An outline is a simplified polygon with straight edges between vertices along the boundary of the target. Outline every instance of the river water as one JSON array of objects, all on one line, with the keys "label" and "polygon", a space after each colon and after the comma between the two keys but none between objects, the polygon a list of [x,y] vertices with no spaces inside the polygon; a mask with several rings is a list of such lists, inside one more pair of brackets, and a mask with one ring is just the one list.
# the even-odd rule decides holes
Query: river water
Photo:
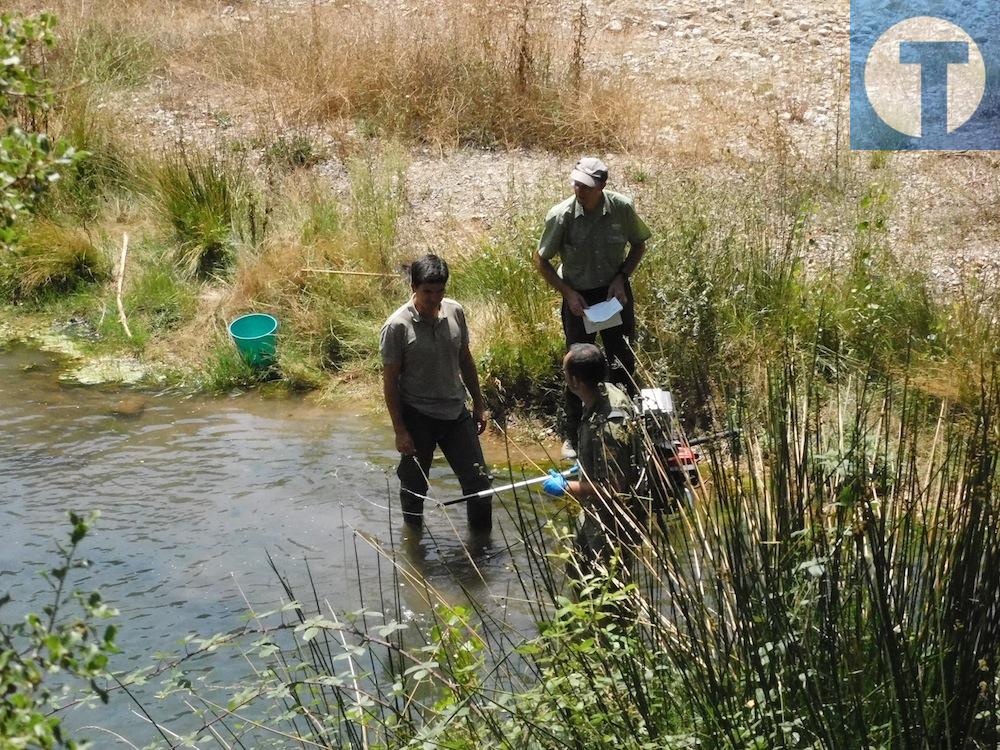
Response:
[{"label": "river water", "polygon": [[[0,351],[0,593],[10,592],[14,601],[0,612],[5,623],[46,603],[46,585],[36,573],[54,564],[54,543],[67,539],[66,511],[100,510],[101,517],[82,549],[92,565],[76,579],[80,589],[99,589],[108,603],[120,611],[118,644],[124,651],[112,664],[116,670],[132,670],[151,663],[153,652],[179,652],[178,639],[190,632],[208,635],[238,628],[247,609],[243,594],[259,611],[282,601],[282,592],[266,561],[268,552],[296,587],[305,587],[307,560],[321,597],[342,611],[358,608],[360,599],[376,610],[386,585],[370,542],[390,548],[448,600],[460,602],[469,594],[490,607],[506,607],[519,547],[508,501],[494,501],[496,527],[490,541],[467,538],[463,507],[429,512],[424,534],[406,536],[394,501],[390,520],[389,501],[397,456],[387,424],[359,409],[322,407],[300,400],[241,393],[214,399],[63,384],[58,380],[61,364],[56,356],[15,345]],[[140,746],[156,737],[127,700],[116,696],[109,707],[67,711],[65,722],[101,747],[128,747],[104,731],[79,727],[98,726],[121,734]],[[198,723],[174,709],[157,716],[158,704],[140,687],[140,697],[157,719],[182,732]],[[431,476],[435,497],[458,497],[460,489],[445,465],[436,463]],[[413,583],[401,586],[403,604],[417,619],[427,606]],[[486,444],[489,462],[505,463],[505,446]],[[509,616],[529,627],[527,613],[513,605]]]}]

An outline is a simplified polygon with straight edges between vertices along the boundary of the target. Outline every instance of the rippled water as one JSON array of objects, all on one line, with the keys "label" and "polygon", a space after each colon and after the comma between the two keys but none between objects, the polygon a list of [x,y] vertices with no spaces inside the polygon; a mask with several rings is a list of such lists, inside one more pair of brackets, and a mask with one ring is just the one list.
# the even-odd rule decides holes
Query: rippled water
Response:
[{"label": "rippled water", "polygon": [[[489,545],[474,552],[475,567],[466,555],[464,510],[430,513],[423,537],[404,539],[402,525],[387,515],[387,476],[393,481],[396,458],[390,429],[380,421],[350,410],[325,408],[294,400],[265,398],[253,393],[213,400],[65,385],[58,382],[59,362],[51,355],[18,347],[0,351],[0,592],[10,592],[15,601],[2,611],[6,621],[43,603],[44,584],[34,572],[52,564],[54,542],[67,538],[66,510],[101,510],[101,519],[83,551],[93,564],[79,582],[84,589],[98,588],[121,613],[117,670],[145,666],[155,651],[176,651],[178,638],[191,631],[206,635],[238,628],[246,608],[239,588],[262,610],[280,601],[281,592],[265,558],[268,551],[295,585],[303,585],[307,558],[321,596],[342,610],[356,608],[362,595],[376,609],[380,590],[375,553],[363,539],[398,545],[402,555],[447,597],[461,601],[463,589],[492,606],[510,589],[512,553],[503,546],[517,536],[501,503],[494,514],[499,524]],[[66,721],[72,725],[97,724],[114,729],[140,744],[153,738],[122,698],[94,713],[72,712]],[[457,483],[445,468],[435,470],[434,489],[442,498],[460,494]],[[425,606],[412,585],[402,590],[405,606],[419,613]],[[110,747],[108,735],[96,735],[99,747]],[[183,725],[185,717],[172,714],[162,718]],[[487,458],[502,462],[495,445]]]}]

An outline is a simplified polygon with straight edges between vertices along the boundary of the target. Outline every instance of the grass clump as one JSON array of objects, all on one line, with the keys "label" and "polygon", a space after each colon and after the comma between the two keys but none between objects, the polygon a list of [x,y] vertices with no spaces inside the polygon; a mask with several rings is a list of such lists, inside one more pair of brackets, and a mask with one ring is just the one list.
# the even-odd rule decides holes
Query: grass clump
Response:
[{"label": "grass clump", "polygon": [[278,135],[275,139],[264,146],[263,155],[264,162],[271,167],[278,170],[287,171],[298,169],[307,169],[323,161],[326,157],[325,151],[319,146],[307,135],[299,133],[288,135]]},{"label": "grass clump", "polygon": [[407,163],[404,153],[398,145],[390,145],[380,151],[369,146],[348,161],[348,171],[351,185],[348,220],[349,224],[352,265],[377,273],[394,273],[397,269],[396,245],[398,225],[406,204],[405,170]]},{"label": "grass clump", "polygon": [[2,273],[4,278],[3,287],[8,297],[14,300],[64,294],[73,291],[82,286],[106,279],[110,270],[109,264],[104,254],[83,230],[64,226],[45,219],[38,219],[24,229],[19,237],[16,249],[4,261]]},{"label": "grass clump", "polygon": [[226,270],[233,262],[239,242],[246,241],[252,246],[262,239],[266,226],[266,211],[261,209],[253,180],[244,160],[227,155],[191,153],[184,150],[160,164],[156,177],[156,197],[163,215],[173,230],[178,247],[176,259],[182,270],[191,276],[203,278]]},{"label": "grass clump", "polygon": [[[42,206],[43,212],[49,216],[64,216],[88,224],[100,218],[103,208],[116,203],[127,204],[146,192],[151,159],[132,143],[122,137],[111,114],[101,109],[97,99],[86,92],[66,97],[58,111],[58,127],[63,139],[83,155],[66,170]],[[120,207],[114,213],[116,218],[123,213]]]},{"label": "grass clump", "polygon": [[120,88],[136,88],[146,83],[162,64],[162,55],[152,36],[134,32],[135,25],[126,19],[105,16],[100,18],[92,17],[81,20],[82,25],[72,27],[72,38],[64,40],[61,53],[54,61],[57,77],[63,80],[84,82]]},{"label": "grass clump", "polygon": [[272,370],[254,368],[241,356],[232,340],[228,336],[224,338],[219,335],[213,345],[207,360],[198,377],[200,388],[213,393],[223,393],[238,389],[245,389],[253,387],[273,377]]},{"label": "grass clump", "polygon": [[[140,270],[136,279],[129,284],[123,301],[128,317],[132,337],[130,341],[126,341],[117,316],[106,316],[99,330],[106,341],[111,340],[141,351],[150,340],[169,333],[191,320],[197,309],[197,300],[194,287],[186,280],[178,277],[177,271],[170,263],[147,261]],[[108,309],[114,309],[115,300],[107,299]]]}]

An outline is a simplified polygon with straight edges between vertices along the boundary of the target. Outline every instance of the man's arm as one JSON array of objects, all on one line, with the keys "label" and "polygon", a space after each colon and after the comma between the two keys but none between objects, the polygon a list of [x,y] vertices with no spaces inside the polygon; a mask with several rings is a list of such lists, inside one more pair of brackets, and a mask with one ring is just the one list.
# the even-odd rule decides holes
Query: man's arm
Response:
[{"label": "man's arm", "polygon": [[401,364],[383,364],[383,393],[387,409],[389,413],[395,436],[395,442],[398,452],[403,455],[415,455],[415,447],[411,436],[402,419],[402,406],[399,389],[399,379],[401,371]]},{"label": "man's arm", "polygon": [[561,278],[551,264],[549,260],[543,257],[536,251],[533,255],[533,263],[544,279],[549,285],[561,294],[566,301],[572,314],[581,318],[586,305],[584,298]]},{"label": "man's arm", "polygon": [[646,250],[646,241],[641,241],[634,244],[630,245],[630,251],[623,264],[619,272],[619,276],[630,277],[636,270]]},{"label": "man's arm", "polygon": [[630,250],[618,273],[614,278],[609,286],[607,300],[616,297],[623,306],[628,300],[625,288],[627,279],[635,272],[646,250],[646,241],[641,241],[630,245]]},{"label": "man's arm", "polygon": [[477,369],[469,348],[466,344],[461,350],[459,360],[460,369],[463,381],[473,400],[473,415],[477,428],[477,434],[482,434],[486,426],[486,413],[485,402],[482,395]]}]

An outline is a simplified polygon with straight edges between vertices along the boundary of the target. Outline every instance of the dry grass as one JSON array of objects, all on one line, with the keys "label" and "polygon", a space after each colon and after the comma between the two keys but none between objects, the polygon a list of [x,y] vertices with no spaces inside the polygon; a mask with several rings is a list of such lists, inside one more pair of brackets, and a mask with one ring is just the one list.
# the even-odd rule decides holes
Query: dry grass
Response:
[{"label": "dry grass", "polygon": [[[465,3],[449,0],[428,7],[373,11],[371,7],[347,8],[304,4],[282,8],[236,5],[232,12],[196,3],[143,0],[112,0],[100,3],[59,0],[47,6],[59,17],[59,42],[49,61],[49,73],[61,87],[77,86],[81,80],[108,93],[145,88],[155,75],[166,83],[156,93],[162,107],[181,109],[192,106],[224,108],[226,116],[242,121],[263,115],[277,123],[320,124],[336,130],[384,135],[446,147],[465,144],[493,147],[536,146],[555,149],[618,150],[630,147],[639,131],[640,96],[620,72],[587,68],[585,17],[564,17],[538,0],[513,0],[507,3]],[[14,10],[37,11],[38,3],[14,0]]]},{"label": "dry grass", "polygon": [[66,292],[85,282],[92,282],[107,276],[109,269],[107,259],[83,230],[64,226],[45,220],[38,220],[20,238],[17,252],[13,259],[18,297],[30,297],[46,292]]},{"label": "dry grass", "polygon": [[478,145],[611,148],[626,146],[637,128],[638,99],[621,80],[602,81],[573,64],[580,54],[569,29],[564,32],[528,3],[512,12],[488,3],[469,7],[450,1],[427,13],[407,16],[394,13],[373,14],[325,7],[292,14],[261,16],[244,23],[216,24],[185,51],[185,61],[213,85],[227,87],[257,106],[264,102],[283,119],[304,123],[357,122],[362,130],[449,146],[466,143]]}]

